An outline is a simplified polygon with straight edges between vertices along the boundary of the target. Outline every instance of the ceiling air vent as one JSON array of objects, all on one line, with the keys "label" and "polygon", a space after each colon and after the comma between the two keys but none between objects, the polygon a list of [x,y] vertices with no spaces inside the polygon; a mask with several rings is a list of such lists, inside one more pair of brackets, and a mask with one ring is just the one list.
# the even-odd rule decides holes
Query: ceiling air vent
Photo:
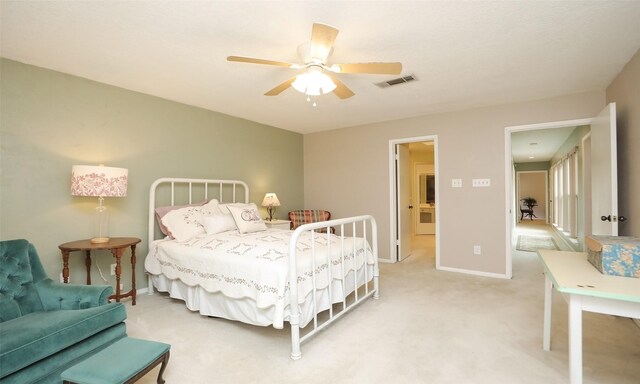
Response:
[{"label": "ceiling air vent", "polygon": [[379,87],[384,88],[385,88],[417,80],[416,76],[413,74],[411,74],[406,76],[382,82],[377,83],[373,83]]}]

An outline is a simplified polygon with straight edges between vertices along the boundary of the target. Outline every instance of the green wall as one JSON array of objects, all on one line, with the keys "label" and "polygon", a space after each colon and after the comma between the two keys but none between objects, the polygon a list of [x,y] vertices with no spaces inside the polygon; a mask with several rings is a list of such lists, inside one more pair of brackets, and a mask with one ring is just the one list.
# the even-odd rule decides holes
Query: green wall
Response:
[{"label": "green wall", "polygon": [[[147,252],[147,223],[149,186],[159,177],[230,178],[246,181],[250,188],[250,199],[259,205],[265,192],[276,192],[283,206],[278,209],[276,216],[283,219],[289,210],[303,208],[303,135],[284,130],[60,73],[3,59],[0,63],[0,239],[26,238],[35,244],[48,274],[57,280],[62,267],[58,245],[64,242],[92,237],[93,210],[98,198],[71,197],[70,192],[71,167],[75,164],[103,165],[129,168],[128,196],[124,198],[106,198],[105,203],[110,211],[109,235],[114,236],[134,236],[143,239],[137,250],[138,261],[136,275],[138,289],[146,287],[143,262]],[[84,266],[80,253],[73,253],[70,264],[71,282],[83,283],[85,279]],[[115,281],[108,273],[113,259],[109,253],[99,252],[96,259],[109,283]],[[125,265],[123,273],[125,289],[130,288],[130,269]],[[95,285],[101,281],[94,264],[92,279]]]}]

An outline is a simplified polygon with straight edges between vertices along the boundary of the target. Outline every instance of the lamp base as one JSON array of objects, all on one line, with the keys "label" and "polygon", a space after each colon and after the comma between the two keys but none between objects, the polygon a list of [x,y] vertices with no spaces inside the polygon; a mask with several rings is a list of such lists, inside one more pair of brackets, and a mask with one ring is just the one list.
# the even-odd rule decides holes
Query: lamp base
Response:
[{"label": "lamp base", "polygon": [[109,242],[110,239],[107,237],[95,237],[97,238],[93,238],[89,241],[93,244],[100,244]]}]

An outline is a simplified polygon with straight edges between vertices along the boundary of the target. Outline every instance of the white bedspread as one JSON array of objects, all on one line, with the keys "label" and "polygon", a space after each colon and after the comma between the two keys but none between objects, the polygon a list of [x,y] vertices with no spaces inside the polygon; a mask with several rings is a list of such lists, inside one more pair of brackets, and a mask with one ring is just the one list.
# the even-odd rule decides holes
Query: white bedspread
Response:
[{"label": "white bedspread", "polygon": [[[170,279],[177,279],[190,286],[199,286],[208,292],[224,294],[227,298],[240,299],[251,298],[259,308],[275,307],[273,323],[274,327],[281,328],[285,319],[285,310],[289,303],[289,263],[288,252],[292,231],[272,229],[266,231],[244,234],[232,231],[211,235],[203,235],[182,243],[175,240],[166,239],[153,241],[145,262],[146,271],[154,275],[163,275]],[[312,245],[311,233],[304,233],[297,243],[298,296],[300,305],[313,290],[314,284],[311,270],[316,270],[315,285],[316,289],[323,289],[336,280],[352,271],[359,271],[364,265],[366,252],[366,260],[368,267],[374,264],[373,255],[369,246],[362,238],[344,237],[346,251],[342,254],[341,238],[331,234],[328,241],[327,234],[315,234]],[[331,254],[331,261],[327,264],[327,249]],[[316,257],[311,258],[313,246]],[[353,289],[346,287],[344,291],[349,292]],[[369,272],[368,279],[373,277]]]}]

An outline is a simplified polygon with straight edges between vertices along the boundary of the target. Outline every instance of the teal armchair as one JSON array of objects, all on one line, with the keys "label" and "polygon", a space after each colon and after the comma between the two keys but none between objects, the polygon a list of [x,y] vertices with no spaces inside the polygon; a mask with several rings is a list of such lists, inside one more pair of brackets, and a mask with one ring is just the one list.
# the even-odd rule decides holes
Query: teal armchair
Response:
[{"label": "teal armchair", "polygon": [[89,286],[58,283],[47,277],[34,246],[25,240],[0,241],[0,383],[60,383],[59,374],[72,365],[118,340],[126,335],[125,319],[126,315],[123,303],[107,303],[113,289],[108,286]]}]

